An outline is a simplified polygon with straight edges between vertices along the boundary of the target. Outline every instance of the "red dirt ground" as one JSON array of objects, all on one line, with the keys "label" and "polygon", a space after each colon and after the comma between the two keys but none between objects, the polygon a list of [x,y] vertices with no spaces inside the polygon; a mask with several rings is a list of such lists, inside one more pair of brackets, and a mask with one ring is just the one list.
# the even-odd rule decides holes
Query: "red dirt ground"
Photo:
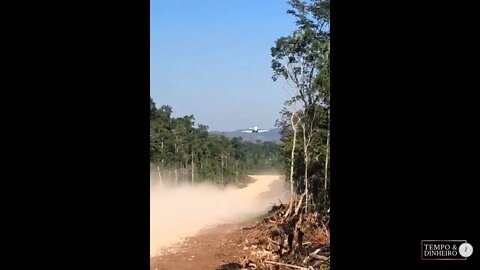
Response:
[{"label": "red dirt ground", "polygon": [[203,270],[209,270],[216,269],[227,270],[240,269],[240,258],[250,254],[248,250],[244,250],[243,244],[245,233],[241,228],[255,225],[255,221],[249,221],[237,224],[225,224],[202,230],[197,236],[186,238],[185,241],[167,250],[161,255],[151,258],[150,266],[150,270],[165,270],[169,269],[186,270],[194,269]]}]

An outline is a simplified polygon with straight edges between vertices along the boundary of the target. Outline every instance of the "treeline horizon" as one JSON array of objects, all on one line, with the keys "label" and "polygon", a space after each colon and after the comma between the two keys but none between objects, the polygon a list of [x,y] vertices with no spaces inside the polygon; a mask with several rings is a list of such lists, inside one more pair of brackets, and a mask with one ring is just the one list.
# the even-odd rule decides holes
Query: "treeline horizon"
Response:
[{"label": "treeline horizon", "polygon": [[307,1],[289,0],[291,8],[285,12],[295,17],[296,29],[289,35],[278,38],[271,49],[273,80],[284,79],[293,94],[286,102],[276,126],[280,128],[281,146],[271,142],[256,143],[246,142],[237,137],[232,139],[221,136],[208,134],[208,126],[200,125],[195,129],[193,115],[176,118],[171,117],[172,107],[164,105],[157,109],[151,98],[151,134],[150,159],[158,168],[161,175],[162,168],[174,168],[174,181],[204,181],[210,179],[220,179],[210,181],[223,184],[238,181],[251,171],[272,168],[281,170],[286,176],[286,180],[290,185],[291,197],[289,210],[292,206],[295,195],[306,198],[299,203],[305,203],[306,212],[319,212],[327,216],[330,208],[330,41],[330,0],[311,0]]},{"label": "treeline horizon", "polygon": [[199,182],[207,182],[224,186],[230,184],[241,185],[247,181],[247,175],[265,171],[276,172],[283,172],[282,151],[280,144],[268,141],[260,142],[258,139],[255,143],[244,140],[240,137],[228,138],[222,135],[214,135],[209,133],[208,126],[200,124],[195,128],[195,117],[191,115],[176,118],[172,116],[172,107],[168,105],[157,106],[151,97],[150,99],[150,156],[151,172],[160,184],[178,185],[187,183],[192,184]]}]

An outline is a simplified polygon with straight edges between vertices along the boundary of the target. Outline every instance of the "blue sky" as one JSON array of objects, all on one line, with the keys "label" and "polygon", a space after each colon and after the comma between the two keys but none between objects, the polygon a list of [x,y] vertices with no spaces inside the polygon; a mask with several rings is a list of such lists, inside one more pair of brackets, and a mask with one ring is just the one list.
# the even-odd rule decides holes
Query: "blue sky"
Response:
[{"label": "blue sky", "polygon": [[290,34],[295,29],[294,18],[286,13],[289,6],[284,0],[151,0],[150,90],[151,96],[158,106],[167,104],[173,107],[173,113],[176,117],[193,114],[197,124],[206,124],[213,130],[228,131],[256,126],[263,128],[271,128],[279,117],[284,102],[291,94],[282,80],[273,83],[272,77],[270,49],[277,38]]}]

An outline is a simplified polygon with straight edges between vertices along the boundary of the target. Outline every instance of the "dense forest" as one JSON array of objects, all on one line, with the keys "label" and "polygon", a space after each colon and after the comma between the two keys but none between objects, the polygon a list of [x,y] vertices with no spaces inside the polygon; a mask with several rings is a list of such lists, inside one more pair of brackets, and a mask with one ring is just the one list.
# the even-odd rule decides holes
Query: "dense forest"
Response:
[{"label": "dense forest", "polygon": [[178,184],[208,181],[216,184],[225,185],[232,183],[241,184],[246,180],[246,175],[256,173],[275,170],[282,171],[281,146],[270,141],[260,142],[247,142],[240,137],[228,138],[224,136],[208,134],[208,126],[200,124],[195,128],[195,119],[193,115],[176,118],[172,117],[172,108],[166,104],[158,108],[152,99],[150,99],[150,155],[151,171],[155,178],[162,184]]},{"label": "dense forest", "polygon": [[291,9],[286,12],[295,17],[297,28],[290,35],[278,38],[271,49],[273,80],[283,79],[287,82],[292,94],[290,99],[286,101],[276,126],[280,128],[282,146],[271,142],[247,142],[238,137],[231,139],[221,136],[209,134],[207,125],[195,125],[193,115],[176,118],[172,118],[172,107],[165,105],[158,108],[151,99],[150,162],[157,173],[160,182],[168,181],[175,183],[210,181],[220,184],[239,183],[250,173],[274,169],[284,171],[290,184],[291,193],[305,196],[305,205],[308,212],[315,211],[327,214],[330,207],[329,189],[330,129],[330,0],[313,0],[309,2],[290,0]]},{"label": "dense forest", "polygon": [[287,100],[281,118],[277,121],[277,125],[281,130],[284,158],[284,167],[290,186],[292,194],[301,194],[306,197],[306,208],[308,212],[314,211],[328,214],[330,206],[329,190],[330,128],[330,0],[314,0],[307,2],[296,0],[289,0],[291,8],[287,13],[295,16],[297,28],[291,35],[278,38],[271,49],[273,76],[274,81],[280,78],[287,82],[292,94],[291,99]]},{"label": "dense forest", "polygon": [[[284,174],[286,183],[290,190],[290,199],[288,203],[275,204],[251,226],[242,226],[235,234],[223,233],[232,245],[229,249],[235,250],[235,256],[242,258],[217,269],[278,269],[286,267],[300,269],[330,269],[330,63],[330,0],[288,0],[289,8],[286,13],[295,18],[296,28],[289,35],[278,37],[270,49],[273,84],[280,79],[291,92],[278,116],[276,123],[280,134],[280,142],[262,141],[250,142],[238,137],[228,138],[221,135],[210,134],[206,125],[195,126],[194,115],[172,118],[172,107],[165,105],[157,107],[151,98],[150,153],[151,171],[161,184],[192,184],[207,181],[218,185],[245,184],[248,174]],[[201,249],[201,240],[192,249]],[[249,255],[239,256],[245,249]],[[209,240],[208,247],[213,246]],[[219,249],[225,248],[223,243]],[[208,253],[219,254],[215,251]]]}]

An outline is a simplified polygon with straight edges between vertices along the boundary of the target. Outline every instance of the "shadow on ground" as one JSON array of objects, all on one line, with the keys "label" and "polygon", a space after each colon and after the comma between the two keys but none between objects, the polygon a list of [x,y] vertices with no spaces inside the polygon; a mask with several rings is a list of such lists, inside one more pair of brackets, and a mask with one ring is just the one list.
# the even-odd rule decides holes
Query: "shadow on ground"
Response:
[{"label": "shadow on ground", "polygon": [[225,264],[215,269],[216,270],[237,270],[242,268],[243,267],[239,264],[237,263],[227,263],[229,264]]}]

